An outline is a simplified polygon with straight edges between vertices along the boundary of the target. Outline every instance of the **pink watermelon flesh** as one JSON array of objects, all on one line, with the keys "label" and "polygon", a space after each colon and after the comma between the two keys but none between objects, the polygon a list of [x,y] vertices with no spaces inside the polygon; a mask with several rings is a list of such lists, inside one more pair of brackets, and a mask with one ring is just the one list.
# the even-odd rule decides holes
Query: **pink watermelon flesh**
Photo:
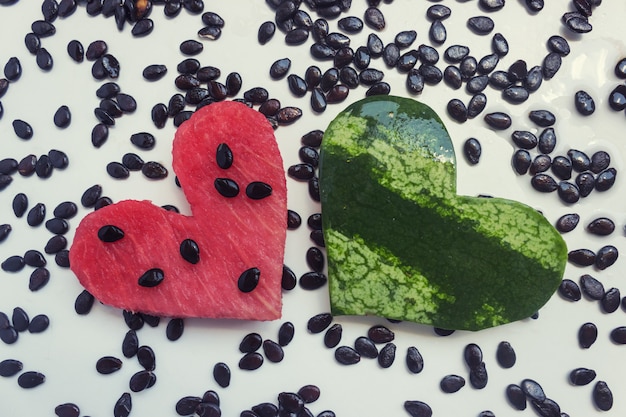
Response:
[{"label": "pink watermelon flesh", "polygon": [[[263,115],[239,102],[219,102],[201,108],[178,128],[173,145],[173,166],[193,214],[186,216],[160,208],[148,201],[125,200],[102,208],[87,215],[77,229],[70,253],[71,268],[83,286],[102,303],[131,311],[169,317],[194,317],[272,320],[281,317],[281,283],[286,231],[286,184],[284,168],[272,128]],[[242,292],[238,286],[239,277],[249,268],[258,268],[260,274],[257,286],[251,292]],[[230,178],[239,185],[240,192],[236,197],[228,198],[219,194],[214,184],[215,178]],[[260,181],[272,186],[271,195],[259,200],[249,198],[245,191],[248,183]],[[193,265],[181,256],[180,243],[191,238],[199,247],[199,262]],[[222,143],[228,144],[233,154],[233,165],[226,169],[219,168],[216,161],[216,149]],[[163,280],[157,286],[147,287],[138,284],[139,277],[153,267],[163,270]],[[111,224],[124,231],[124,237],[114,242],[103,242],[98,237],[98,229]]]}]

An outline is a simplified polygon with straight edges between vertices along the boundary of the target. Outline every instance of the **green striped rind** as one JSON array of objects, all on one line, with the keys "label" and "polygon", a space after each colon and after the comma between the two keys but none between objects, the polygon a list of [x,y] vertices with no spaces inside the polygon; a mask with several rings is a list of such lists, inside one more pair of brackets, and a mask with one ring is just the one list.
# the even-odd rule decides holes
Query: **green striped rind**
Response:
[{"label": "green striped rind", "polygon": [[371,97],[353,105],[340,114],[326,130],[321,152],[320,183],[332,311],[336,314],[362,315],[368,314],[428,324],[450,329],[481,329],[528,317],[545,304],[559,284],[564,271],[567,249],[561,237],[541,214],[529,207],[511,200],[471,198],[456,195],[455,159],[452,143],[442,123],[430,108],[413,100],[390,97]]}]

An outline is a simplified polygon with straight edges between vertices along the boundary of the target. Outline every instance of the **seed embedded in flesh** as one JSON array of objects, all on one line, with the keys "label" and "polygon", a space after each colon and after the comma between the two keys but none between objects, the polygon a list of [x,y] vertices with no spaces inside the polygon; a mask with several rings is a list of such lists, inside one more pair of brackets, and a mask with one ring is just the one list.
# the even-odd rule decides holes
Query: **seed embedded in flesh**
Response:
[{"label": "seed embedded in flesh", "polygon": [[272,187],[268,184],[258,181],[254,181],[246,186],[246,195],[251,199],[256,200],[260,200],[269,197],[272,193]]},{"label": "seed embedded in flesh", "polygon": [[162,269],[156,268],[152,268],[140,276],[138,280],[138,284],[143,287],[152,288],[150,287],[155,287],[162,283],[164,279],[164,273]]},{"label": "seed embedded in flesh", "polygon": [[233,180],[228,178],[215,178],[214,185],[216,189],[221,195],[225,197],[230,198],[236,197],[239,193],[239,187],[237,183]]},{"label": "seed embedded in flesh", "polygon": [[238,287],[241,292],[246,293],[252,292],[257,286],[259,282],[261,272],[258,268],[254,267],[243,272],[238,279]]}]

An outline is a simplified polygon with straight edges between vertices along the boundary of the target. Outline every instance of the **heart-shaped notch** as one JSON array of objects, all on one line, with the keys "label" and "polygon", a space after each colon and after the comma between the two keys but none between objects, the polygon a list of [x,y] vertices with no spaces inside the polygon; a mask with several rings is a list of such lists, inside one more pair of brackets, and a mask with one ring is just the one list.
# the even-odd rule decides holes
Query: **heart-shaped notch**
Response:
[{"label": "heart-shaped notch", "polygon": [[372,315],[433,325],[440,328],[477,330],[529,317],[548,301],[561,281],[567,258],[567,247],[560,235],[544,217],[533,208],[511,200],[458,196],[456,192],[456,164],[453,145],[443,123],[431,108],[412,99],[374,96],[355,103],[339,114],[325,131],[320,158],[320,180],[324,235],[327,252],[332,314]]},{"label": "heart-shaped notch", "polygon": [[77,229],[70,253],[71,268],[83,286],[97,299],[106,304],[132,311],[171,317],[200,317],[272,320],[281,317],[281,283],[286,231],[286,181],[283,163],[271,126],[263,115],[241,103],[226,100],[203,107],[177,129],[173,145],[173,168],[189,203],[192,215],[187,216],[155,206],[149,201],[126,200],[107,206],[85,216]]}]

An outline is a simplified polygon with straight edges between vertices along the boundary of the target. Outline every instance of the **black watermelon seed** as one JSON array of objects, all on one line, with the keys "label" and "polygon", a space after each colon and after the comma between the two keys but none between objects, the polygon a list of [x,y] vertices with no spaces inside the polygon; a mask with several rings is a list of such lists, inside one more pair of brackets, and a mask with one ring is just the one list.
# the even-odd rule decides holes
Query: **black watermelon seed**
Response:
[{"label": "black watermelon seed", "polygon": [[497,130],[503,130],[507,129],[511,126],[512,122],[511,118],[508,114],[500,112],[489,113],[489,114],[485,115],[484,119],[487,124],[491,127]]},{"label": "black watermelon seed", "polygon": [[504,36],[500,33],[496,33],[492,38],[492,42],[491,44],[493,52],[497,54],[499,57],[503,57],[507,55],[509,51],[509,46],[508,42]]},{"label": "black watermelon seed", "polygon": [[604,151],[599,151],[594,153],[591,157],[591,163],[589,168],[593,173],[598,174],[610,167],[609,166],[611,161],[610,155]]},{"label": "black watermelon seed", "polygon": [[7,62],[4,67],[4,75],[6,79],[12,82],[17,81],[21,77],[22,73],[22,67],[20,62],[17,57],[11,57]]},{"label": "black watermelon seed", "polygon": [[283,269],[281,281],[281,288],[286,291],[290,291],[290,290],[294,289],[297,283],[297,278],[294,272],[290,268],[283,264]]},{"label": "black watermelon seed", "polygon": [[262,355],[257,352],[251,352],[245,354],[240,360],[238,364],[239,368],[243,370],[256,370],[262,365],[264,360]]},{"label": "black watermelon seed", "polygon": [[619,289],[613,287],[606,291],[603,297],[600,301],[601,306],[603,311],[607,313],[613,313],[618,309],[620,305],[621,295]]},{"label": "black watermelon seed", "polygon": [[592,97],[586,92],[582,90],[580,90],[575,93],[574,99],[574,103],[577,110],[581,115],[585,116],[589,116],[595,112],[595,103]]},{"label": "black watermelon seed", "polygon": [[582,294],[580,288],[577,283],[569,279],[563,279],[558,289],[560,295],[561,295],[566,299],[572,301],[580,301]]},{"label": "black watermelon seed", "polygon": [[52,213],[56,217],[63,219],[70,219],[75,216],[78,211],[78,207],[75,202],[69,201],[64,201],[54,208]]},{"label": "black watermelon seed", "polygon": [[596,325],[590,322],[587,322],[582,325],[579,330],[578,335],[578,341],[581,348],[585,349],[589,348],[594,344],[597,339],[598,331]]},{"label": "black watermelon seed", "polygon": [[156,327],[159,325],[160,321],[160,317],[148,314],[142,313],[141,312],[141,316],[143,320],[143,321],[151,327]]},{"label": "black watermelon seed", "polygon": [[54,115],[53,120],[55,125],[60,128],[65,128],[70,125],[71,119],[71,113],[67,105],[61,105],[57,110]]},{"label": "black watermelon seed", "polygon": [[292,341],[294,336],[295,330],[293,323],[287,321],[280,326],[278,333],[278,344],[283,347],[288,345]]},{"label": "black watermelon seed", "polygon": [[287,172],[289,176],[297,180],[301,180],[305,181],[311,179],[315,174],[315,168],[311,164],[305,163],[299,163],[301,164],[296,164],[289,167]]},{"label": "black watermelon seed", "polygon": [[443,377],[440,382],[440,386],[441,390],[445,393],[454,393],[460,390],[465,384],[465,380],[462,376],[451,374]]},{"label": "black watermelon seed", "polygon": [[162,64],[151,64],[144,68],[142,74],[144,78],[149,81],[156,81],[162,78],[166,75],[167,71],[167,66]]},{"label": "black watermelon seed", "polygon": [[557,192],[559,196],[562,201],[568,204],[572,204],[577,202],[580,198],[580,194],[577,186],[567,181],[561,181],[558,185]]},{"label": "black watermelon seed", "polygon": [[0,224],[0,242],[4,241],[9,235],[12,230],[12,228],[10,224],[5,224],[7,223],[3,224]]},{"label": "black watermelon seed", "polygon": [[109,129],[107,125],[103,123],[99,123],[94,126],[91,133],[91,137],[92,145],[97,148],[101,147],[105,143],[108,138]]},{"label": "black watermelon seed", "polygon": [[179,339],[182,335],[184,331],[184,320],[180,318],[172,318],[168,323],[166,327],[166,335],[167,339],[171,341],[175,341]]},{"label": "black watermelon seed", "polygon": [[424,366],[424,362],[423,357],[419,351],[415,346],[410,346],[407,350],[406,358],[405,362],[408,369],[411,373],[415,374],[419,373],[423,370]]},{"label": "black watermelon seed", "polygon": [[38,177],[43,179],[48,178],[52,175],[53,166],[48,155],[41,155],[37,160],[35,167],[35,172]]},{"label": "black watermelon seed", "polygon": [[444,80],[451,88],[456,89],[460,88],[463,82],[463,77],[459,68],[453,65],[449,65],[444,71],[443,74]]},{"label": "black watermelon seed", "polygon": [[29,324],[28,329],[29,333],[40,333],[44,331],[49,327],[50,321],[47,315],[43,314],[39,314],[32,318]]},{"label": "black watermelon seed", "polygon": [[376,95],[387,95],[389,94],[391,90],[391,86],[386,82],[377,82],[368,88],[365,94],[366,97],[368,97]]},{"label": "black watermelon seed", "polygon": [[140,392],[150,387],[155,381],[155,377],[153,373],[145,370],[141,370],[132,375],[129,381],[129,387],[132,392]]},{"label": "black watermelon seed", "polygon": [[496,358],[499,365],[503,368],[508,369],[514,366],[516,362],[516,354],[513,348],[510,343],[506,341],[501,341],[498,345],[496,352]]},{"label": "black watermelon seed", "polygon": [[98,199],[94,205],[94,210],[97,210],[104,207],[109,205],[113,203],[111,199],[111,198],[105,196],[98,198]]},{"label": "black watermelon seed", "polygon": [[0,362],[0,376],[5,377],[10,377],[15,375],[22,371],[23,365],[21,361],[14,359],[5,359]]},{"label": "black watermelon seed", "polygon": [[595,180],[595,189],[598,191],[607,191],[612,187],[615,182],[617,171],[613,168],[608,168],[598,174]]},{"label": "black watermelon seed", "polygon": [[107,173],[113,178],[118,179],[124,179],[128,178],[130,174],[128,169],[121,163],[115,161],[107,164],[106,169]]},{"label": "black watermelon seed", "polygon": [[15,330],[19,332],[27,331],[30,321],[29,316],[23,308],[19,307],[14,307],[11,318],[12,325]]},{"label": "black watermelon seed", "polygon": [[547,40],[547,45],[550,51],[556,53],[560,54],[562,56],[567,56],[570,52],[570,47],[567,40],[561,36],[557,35],[553,35]]},{"label": "black watermelon seed", "polygon": [[314,290],[322,287],[326,284],[328,279],[323,273],[315,272],[307,272],[300,276],[298,282],[301,288],[308,290]]},{"label": "black watermelon seed", "polygon": [[226,143],[222,143],[218,145],[216,152],[216,161],[219,167],[223,169],[228,169],[232,166],[233,160],[233,155],[232,151]]},{"label": "black watermelon seed", "polygon": [[307,327],[308,331],[314,334],[320,333],[329,327],[333,319],[332,315],[329,313],[320,313],[310,318],[307,322]]},{"label": "black watermelon seed", "polygon": [[509,402],[515,409],[519,410],[523,410],[527,408],[526,396],[521,387],[514,384],[509,384],[506,389],[506,395]]},{"label": "black watermelon seed", "polygon": [[532,403],[533,408],[537,414],[543,417],[557,416],[561,416],[560,406],[553,400],[549,398],[544,399],[546,400],[541,401],[535,400],[531,400],[531,405]]},{"label": "black watermelon seed", "polygon": [[155,146],[156,142],[156,138],[151,134],[147,132],[140,132],[131,135],[130,139],[131,143],[138,147],[142,149],[149,150]]},{"label": "black watermelon seed", "polygon": [[468,117],[466,105],[461,100],[457,99],[451,99],[447,105],[447,109],[448,113],[451,117],[457,121],[462,123],[466,121]]},{"label": "black watermelon seed", "polygon": [[241,292],[248,293],[254,290],[258,284],[260,277],[261,272],[258,268],[254,267],[243,272],[238,279],[238,284],[237,282],[238,287]]},{"label": "black watermelon seed", "polygon": [[138,278],[138,284],[143,287],[154,287],[160,284],[164,279],[164,273],[161,269],[157,268],[153,268],[148,270]]},{"label": "black watermelon seed", "polygon": [[185,55],[192,56],[196,55],[202,52],[203,48],[203,44],[195,40],[186,40],[181,43],[179,47],[180,51]]},{"label": "black watermelon seed", "polygon": [[132,409],[132,398],[129,392],[124,392],[116,402],[114,406],[114,417],[128,417]]},{"label": "black watermelon seed", "polygon": [[261,347],[262,343],[262,337],[257,333],[252,333],[245,335],[239,345],[239,351],[242,353],[248,353],[257,351]]},{"label": "black watermelon seed", "polygon": [[154,28],[154,23],[151,19],[147,18],[142,18],[134,24],[131,30],[131,34],[135,37],[141,37],[146,36],[152,32]]},{"label": "black watermelon seed", "polygon": [[235,181],[231,179],[227,178],[215,178],[214,185],[216,189],[222,196],[230,198],[237,196],[239,193],[239,187]]},{"label": "black watermelon seed", "polygon": [[3,158],[5,159],[0,160],[0,174],[10,175],[16,172],[18,168],[18,162],[16,159],[12,158]]},{"label": "black watermelon seed", "polygon": [[576,177],[575,182],[579,189],[581,197],[585,197],[589,195],[594,189],[596,185],[595,179],[592,173],[588,172],[583,172]]},{"label": "black watermelon seed", "polygon": [[137,354],[137,358],[139,363],[145,370],[149,371],[153,371],[156,367],[156,363],[155,354],[152,348],[146,345],[143,345],[138,348]]},{"label": "black watermelon seed", "polygon": [[396,349],[396,345],[390,342],[386,343],[380,351],[377,358],[379,365],[383,368],[388,368],[392,365],[395,360]]},{"label": "black watermelon seed", "polygon": [[591,299],[596,300],[601,300],[605,293],[604,287],[602,283],[590,275],[586,274],[580,277],[580,283],[582,292],[586,295]]},{"label": "black watermelon seed", "polygon": [[354,350],[356,350],[361,357],[366,358],[371,358],[373,359],[378,357],[378,349],[373,341],[368,337],[363,336],[359,336],[354,342]]},{"label": "black watermelon seed", "polygon": [[263,340],[263,351],[265,356],[270,362],[277,363],[282,361],[284,357],[284,352],[281,345],[269,339]]},{"label": "black watermelon seed", "polygon": [[180,247],[180,253],[183,258],[188,262],[193,264],[197,264],[199,262],[200,258],[199,248],[196,242],[191,239],[186,239],[181,242]]},{"label": "black watermelon seed", "polygon": [[101,241],[106,242],[114,242],[123,238],[124,236],[124,231],[118,227],[114,225],[106,225],[101,227],[98,231],[98,237]]},{"label": "black watermelon seed", "polygon": [[552,126],[556,122],[556,118],[554,114],[547,110],[533,110],[529,112],[529,119],[537,125],[541,127],[547,127]]},{"label": "black watermelon seed", "polygon": [[122,345],[122,353],[126,358],[130,358],[136,355],[139,345],[138,337],[137,336],[136,331],[131,329],[126,334],[123,340]]},{"label": "black watermelon seed", "polygon": [[125,167],[131,171],[135,171],[139,170],[143,167],[144,163],[143,159],[138,155],[134,153],[126,153],[122,158],[122,163]]},{"label": "black watermelon seed", "polygon": [[548,155],[540,154],[535,157],[535,158],[532,162],[529,171],[530,174],[533,175],[538,173],[547,171],[551,167],[552,163],[551,159]]},{"label": "black watermelon seed", "polygon": [[68,243],[66,238],[62,235],[56,235],[49,239],[44,248],[45,254],[55,254],[62,250],[66,249]]},{"label": "black watermelon seed", "polygon": [[550,127],[543,130],[540,134],[538,140],[538,148],[543,154],[548,154],[552,152],[556,146],[556,137],[555,130],[551,127]]},{"label": "black watermelon seed", "polygon": [[340,364],[347,365],[352,365],[360,362],[361,357],[357,351],[352,348],[348,346],[341,346],[336,349],[334,354],[335,358]]},{"label": "black watermelon seed", "polygon": [[553,173],[559,178],[563,180],[567,180],[571,178],[573,168],[570,160],[566,157],[558,155],[551,162],[551,168]]},{"label": "black watermelon seed", "polygon": [[557,53],[553,52],[546,55],[543,61],[542,68],[543,75],[544,79],[549,79],[553,78],[560,68],[562,63],[561,55]]},{"label": "black watermelon seed", "polygon": [[83,290],[77,297],[75,301],[74,307],[76,314],[83,315],[88,314],[91,310],[95,301],[95,297],[90,293],[86,290]]},{"label": "black watermelon seed", "polygon": [[320,388],[315,385],[309,384],[301,387],[297,392],[297,394],[302,400],[305,404],[309,404],[314,402],[318,400],[320,396]]},{"label": "black watermelon seed", "polygon": [[1,267],[3,271],[10,272],[17,272],[23,269],[25,265],[25,262],[23,257],[19,255],[14,255],[7,258],[2,262]]},{"label": "black watermelon seed", "polygon": [[626,344],[626,326],[621,326],[612,330],[610,334],[610,337],[613,342],[619,344]]},{"label": "black watermelon seed", "polygon": [[255,200],[259,200],[268,197],[272,194],[272,187],[268,184],[258,181],[254,181],[256,182],[252,182],[246,186],[246,195],[250,198]]},{"label": "black watermelon seed", "polygon": [[48,152],[47,158],[48,156],[49,161],[53,168],[61,169],[65,169],[69,163],[69,159],[66,153],[59,150],[53,149]]},{"label": "black watermelon seed", "polygon": [[28,140],[32,138],[34,133],[32,127],[29,123],[21,119],[17,119],[12,122],[13,129],[16,135],[21,139]]},{"label": "black watermelon seed", "polygon": [[567,12],[563,14],[561,19],[567,28],[576,33],[587,33],[592,30],[592,26],[589,22],[587,16],[582,14],[578,12]]},{"label": "black watermelon seed", "polygon": [[182,416],[193,415],[197,408],[202,402],[202,398],[194,396],[187,396],[178,400],[175,406],[175,410],[178,415]]},{"label": "black watermelon seed", "polygon": [[126,324],[131,330],[138,330],[142,328],[144,323],[142,313],[135,313],[128,310],[123,310],[123,317]]},{"label": "black watermelon seed", "polygon": [[272,403],[266,402],[255,405],[251,408],[252,416],[267,417],[274,416],[278,416],[278,407]]},{"label": "black watermelon seed", "polygon": [[368,333],[367,334],[370,339],[376,343],[386,343],[390,342],[394,340],[395,336],[394,332],[385,326],[381,325],[374,325],[368,329]]},{"label": "black watermelon seed", "polygon": [[160,163],[155,161],[149,161],[144,163],[141,169],[142,174],[147,178],[156,180],[159,179],[163,179],[168,176],[168,172],[167,168]]},{"label": "black watermelon seed", "polygon": [[343,329],[340,323],[335,323],[327,329],[324,335],[324,345],[328,348],[334,348],[340,343],[342,336],[342,331]]},{"label": "black watermelon seed", "polygon": [[16,217],[21,218],[25,213],[28,207],[28,197],[23,193],[19,193],[14,196],[12,203],[12,209]]},{"label": "black watermelon seed", "polygon": [[23,388],[30,389],[38,386],[45,382],[45,375],[41,373],[33,371],[27,371],[19,375],[18,380],[18,385]]},{"label": "black watermelon seed", "polygon": [[492,32],[495,26],[495,24],[493,20],[487,16],[476,16],[468,19],[467,24],[470,29],[474,32],[480,35],[486,35]]},{"label": "black watermelon seed", "polygon": [[618,249],[614,246],[610,245],[606,245],[599,249],[596,254],[595,265],[597,269],[603,270],[609,267],[615,263],[618,257]]},{"label": "black watermelon seed", "polygon": [[44,37],[48,37],[53,35],[56,33],[56,29],[54,25],[50,22],[43,20],[38,20],[31,23],[31,28],[32,32],[41,38]]},{"label": "black watermelon seed", "polygon": [[115,125],[115,121],[114,117],[105,110],[99,107],[94,109],[94,114],[99,122],[107,126],[111,126]]},{"label": "black watermelon seed", "polygon": [[231,373],[230,369],[227,364],[222,362],[219,362],[214,365],[213,372],[213,377],[216,382],[220,387],[224,388],[230,386]]},{"label": "black watermelon seed", "polygon": [[480,364],[474,367],[470,368],[470,375],[469,373],[470,380],[470,384],[476,389],[482,389],[487,386],[488,380],[488,375],[485,363],[481,362]]},{"label": "black watermelon seed", "polygon": [[558,185],[554,179],[550,175],[540,173],[533,176],[531,180],[531,184],[534,189],[540,192],[552,192],[558,189]]},{"label": "black watermelon seed", "polygon": [[27,221],[28,225],[34,227],[38,226],[43,223],[46,213],[46,206],[42,203],[38,203],[30,209],[27,214]]},{"label": "black watermelon seed", "polygon": [[37,250],[32,249],[26,251],[23,258],[25,264],[34,267],[38,267],[45,266],[47,262],[44,256],[41,252]]},{"label": "black watermelon seed", "polygon": [[15,343],[18,339],[19,338],[19,334],[16,329],[9,325],[9,326],[4,327],[0,328],[0,340],[1,340],[6,344],[11,344]]},{"label": "black watermelon seed", "polygon": [[96,371],[101,374],[106,375],[111,374],[118,371],[122,368],[122,360],[113,356],[102,356],[96,363]]},{"label": "black watermelon seed", "polygon": [[37,50],[36,55],[36,63],[39,68],[45,71],[50,70],[53,66],[53,58],[49,52],[46,48],[42,47]]},{"label": "black watermelon seed", "polygon": [[479,141],[475,138],[470,138],[465,141],[464,146],[464,154],[466,158],[471,165],[475,165],[479,162],[481,154],[481,146]]},{"label": "black watermelon seed", "polygon": [[568,252],[568,260],[573,263],[580,266],[589,266],[594,264],[596,255],[594,252],[588,249],[576,249]]},{"label": "black watermelon seed", "polygon": [[613,405],[613,395],[610,389],[605,381],[598,381],[594,387],[592,396],[595,404],[597,408],[603,411],[607,411],[611,409]]},{"label": "black watermelon seed", "polygon": [[499,62],[499,58],[497,54],[492,53],[486,55],[479,60],[477,64],[477,71],[482,74],[488,74],[492,72],[496,67]]},{"label": "black watermelon seed", "polygon": [[525,379],[521,382],[520,386],[522,390],[529,399],[541,402],[546,400],[546,396],[540,384],[535,381],[531,379]]},{"label": "black watermelon seed", "polygon": [[529,98],[529,91],[525,87],[513,85],[505,88],[502,93],[504,99],[510,102],[515,104],[517,103],[521,103],[525,101]]},{"label": "black watermelon seed", "polygon": [[596,376],[596,372],[594,370],[586,368],[576,368],[571,371],[569,375],[569,379],[572,384],[579,386],[583,386],[588,384],[594,380]]},{"label": "black watermelon seed", "polygon": [[465,346],[464,353],[464,358],[467,365],[471,369],[480,365],[483,361],[483,356],[482,351],[478,345],[474,343],[471,343]]},{"label": "black watermelon seed", "polygon": [[415,400],[405,401],[403,405],[405,410],[408,412],[411,417],[431,417],[433,413],[431,407],[427,404],[423,402]]},{"label": "black watermelon seed", "polygon": [[131,113],[135,111],[137,107],[136,100],[131,96],[127,94],[123,93],[119,93],[116,98],[120,109],[125,113]]}]

